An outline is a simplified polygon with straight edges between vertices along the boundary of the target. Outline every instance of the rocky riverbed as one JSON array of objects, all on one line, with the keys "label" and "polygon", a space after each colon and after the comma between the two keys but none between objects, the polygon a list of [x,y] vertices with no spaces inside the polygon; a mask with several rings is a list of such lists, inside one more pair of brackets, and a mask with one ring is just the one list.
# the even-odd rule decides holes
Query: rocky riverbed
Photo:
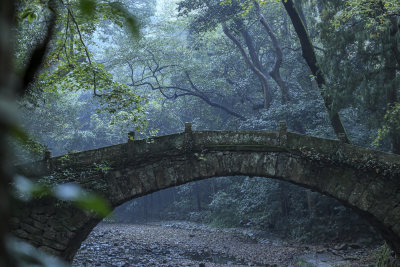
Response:
[{"label": "rocky riverbed", "polygon": [[143,225],[123,224],[99,224],[93,231],[82,245],[74,259],[73,266],[204,266],[300,266],[308,267],[315,266],[327,267],[334,266],[368,266],[373,260],[371,254],[372,249],[359,244],[327,244],[311,245],[299,244],[283,241],[262,231],[242,229],[219,229],[199,224],[184,222],[163,222]]}]

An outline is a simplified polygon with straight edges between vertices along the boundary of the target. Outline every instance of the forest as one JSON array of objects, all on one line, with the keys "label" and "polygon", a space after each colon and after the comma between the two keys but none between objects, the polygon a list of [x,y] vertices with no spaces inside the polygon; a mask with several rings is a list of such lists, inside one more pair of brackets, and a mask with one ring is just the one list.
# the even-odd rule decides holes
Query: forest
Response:
[{"label": "forest", "polygon": [[[395,0],[54,0],[1,0],[0,8],[0,214],[0,266],[170,266],[400,266],[400,156],[400,30],[400,2]],[[114,162],[128,160],[106,155],[113,160],[94,161],[102,149],[123,144],[146,142],[161,142],[160,147],[169,145],[160,141],[179,133],[186,135],[189,122],[193,132],[230,132],[257,133],[282,130],[283,121],[289,133],[338,141],[337,152],[329,163],[321,154],[307,155],[309,172],[298,177],[320,173],[345,174],[337,178],[336,195],[324,187],[324,180],[317,186],[276,176],[255,177],[237,172],[232,176],[208,175],[140,191],[123,198],[101,184],[103,180],[78,183],[78,179],[97,177],[110,181],[124,171]],[[377,179],[369,182],[363,192],[373,192],[369,203],[378,203],[376,207],[355,204],[342,196],[352,182],[345,177],[357,174],[357,179]],[[22,172],[20,167],[32,162],[37,170],[53,158],[61,165],[51,173],[37,177],[32,173]],[[84,152],[93,150],[93,166],[81,169],[67,165]],[[372,156],[345,162],[344,146]],[[156,172],[156,159],[159,155],[155,153],[136,160]],[[81,220],[76,227],[62,220],[70,206]],[[202,150],[193,154],[200,166],[210,166],[208,155]],[[236,153],[239,148],[223,148],[216,155]],[[51,204],[54,209],[47,221],[41,220]],[[41,208],[38,218],[25,213]],[[130,183],[127,178],[118,182],[122,188]],[[64,228],[80,237],[63,235]],[[306,155],[307,151],[298,151],[289,155]],[[50,226],[57,217],[61,225]],[[325,149],[317,144],[313,152]],[[57,248],[52,239],[63,244]],[[203,235],[213,241],[201,240]],[[25,241],[10,237],[10,233]]]}]

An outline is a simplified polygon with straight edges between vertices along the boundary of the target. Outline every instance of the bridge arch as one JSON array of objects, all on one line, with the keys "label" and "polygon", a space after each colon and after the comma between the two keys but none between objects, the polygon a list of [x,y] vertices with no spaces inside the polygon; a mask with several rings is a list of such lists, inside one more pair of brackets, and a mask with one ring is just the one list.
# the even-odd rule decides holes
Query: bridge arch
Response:
[{"label": "bridge arch", "polygon": [[[277,179],[298,185],[337,199],[345,206],[350,207],[373,226],[396,252],[400,253],[400,179],[399,156],[364,149],[342,143],[338,141],[305,136],[286,132],[284,128],[279,132],[193,132],[189,128],[184,133],[145,140],[133,141],[121,145],[79,153],[73,156],[68,166],[79,172],[95,162],[103,160],[114,160],[111,172],[77,178],[76,182],[85,186],[93,180],[102,184],[102,192],[114,207],[135,198],[170,187],[213,177],[232,176],[253,176]],[[54,207],[54,203],[43,201],[31,203],[24,213],[28,213],[27,220],[18,215],[15,221],[14,233],[40,247],[71,261],[81,243],[100,220],[72,207],[58,209]],[[62,167],[59,158],[54,158],[42,164],[47,171]]]}]

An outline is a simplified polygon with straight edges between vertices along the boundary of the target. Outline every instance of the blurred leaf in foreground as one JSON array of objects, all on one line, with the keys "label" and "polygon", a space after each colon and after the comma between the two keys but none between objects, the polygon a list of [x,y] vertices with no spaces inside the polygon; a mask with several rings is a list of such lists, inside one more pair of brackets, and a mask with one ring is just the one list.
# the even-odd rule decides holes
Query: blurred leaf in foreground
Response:
[{"label": "blurred leaf in foreground", "polygon": [[54,188],[53,192],[55,197],[61,200],[67,201],[71,202],[78,207],[84,210],[92,212],[99,216],[104,217],[111,213],[111,209],[109,205],[105,199],[98,195],[84,191],[83,189],[76,184],[70,183],[58,185]]},{"label": "blurred leaf in foreground", "polygon": [[48,196],[52,196],[62,201],[70,202],[83,210],[92,212],[100,217],[105,217],[111,213],[111,207],[104,198],[96,194],[87,192],[80,187],[79,185],[72,183],[61,184],[51,187],[34,182],[27,178],[22,176],[16,176],[14,179],[14,185],[16,197],[24,201],[28,201],[34,198]]},{"label": "blurred leaf in foreground", "polygon": [[8,237],[6,242],[7,246],[7,249],[12,257],[16,264],[15,266],[32,267],[65,267],[69,266],[68,264],[55,257],[48,254],[40,250],[25,242],[12,237]]},{"label": "blurred leaf in foreground", "polygon": [[126,26],[128,27],[129,31],[133,37],[139,37],[139,24],[135,16],[130,13],[120,2],[112,2],[111,4],[110,2],[111,11],[114,16],[112,18],[117,25],[122,25],[118,21],[117,22],[118,18],[123,18]]},{"label": "blurred leaf in foreground", "polygon": [[79,8],[83,15],[85,15],[91,18],[92,17],[95,15],[96,7],[96,1],[94,0],[80,0],[79,3]]}]

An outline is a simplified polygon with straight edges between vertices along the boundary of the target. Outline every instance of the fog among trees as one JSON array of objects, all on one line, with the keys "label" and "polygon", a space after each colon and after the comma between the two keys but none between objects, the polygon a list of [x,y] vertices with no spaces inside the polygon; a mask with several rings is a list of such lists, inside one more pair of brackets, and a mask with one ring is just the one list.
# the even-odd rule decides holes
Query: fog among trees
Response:
[{"label": "fog among trees", "polygon": [[[128,132],[135,132],[135,140],[183,132],[185,122],[192,122],[194,131],[209,130],[278,130],[280,121],[286,121],[288,131],[311,136],[342,140],[346,143],[396,154],[400,154],[400,107],[398,94],[400,87],[400,3],[395,0],[290,0],[280,1],[236,0],[119,0],[114,2],[99,0],[8,0],[0,3],[2,33],[0,51],[2,93],[0,97],[1,139],[0,159],[1,163],[1,216],[8,219],[15,197],[10,195],[10,184],[16,175],[12,166],[42,159],[48,150],[54,157],[127,142]],[[220,228],[238,228],[255,229],[275,234],[283,239],[306,243],[331,242],[336,244],[360,242],[376,248],[383,244],[381,236],[363,219],[334,199],[286,182],[258,177],[222,177],[208,179],[170,188],[126,202],[104,219],[105,223],[142,224],[171,221],[188,221]],[[13,266],[4,245],[8,227],[2,219],[0,266]]]}]

